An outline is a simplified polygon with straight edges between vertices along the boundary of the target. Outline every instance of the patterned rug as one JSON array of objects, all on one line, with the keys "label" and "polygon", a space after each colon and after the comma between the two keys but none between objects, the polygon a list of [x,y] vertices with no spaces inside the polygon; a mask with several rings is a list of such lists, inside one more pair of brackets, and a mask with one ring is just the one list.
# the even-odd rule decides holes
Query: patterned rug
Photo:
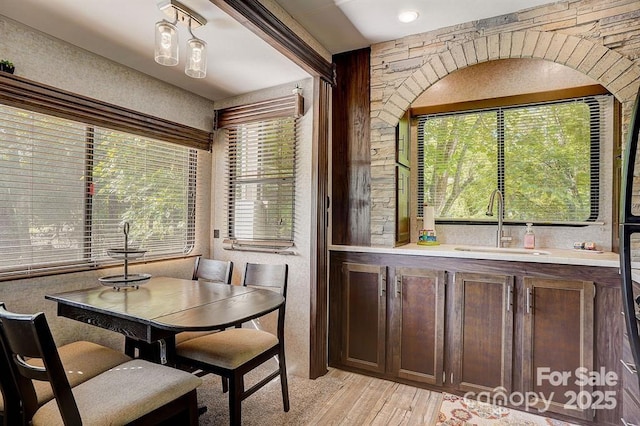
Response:
[{"label": "patterned rug", "polygon": [[437,422],[435,426],[495,426],[499,425],[536,426],[576,426],[574,424],[544,417],[512,409],[505,407],[472,400],[446,393],[443,393],[443,400]]}]

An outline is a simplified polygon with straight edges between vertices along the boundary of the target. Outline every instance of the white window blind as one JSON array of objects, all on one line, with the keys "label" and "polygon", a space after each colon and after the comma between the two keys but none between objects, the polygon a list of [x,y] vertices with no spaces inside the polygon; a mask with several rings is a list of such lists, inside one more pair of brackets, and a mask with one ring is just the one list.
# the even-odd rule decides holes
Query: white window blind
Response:
[{"label": "white window blind", "polygon": [[37,273],[74,268],[86,268],[115,261],[107,256],[106,249],[124,245],[123,223],[130,222],[129,245],[147,251],[146,258],[187,253],[194,244],[195,178],[196,150],[173,144],[4,105],[0,105],[0,276]]},{"label": "white window blind", "polygon": [[292,245],[294,236],[295,190],[297,124],[296,117],[283,117],[236,125],[227,129],[228,143],[228,235],[231,240],[242,242],[264,242],[276,244]]},{"label": "white window blind", "polygon": [[504,198],[505,221],[568,224],[592,222],[598,219],[600,196],[600,142],[604,127],[610,120],[605,106],[612,96],[605,95],[550,102],[441,114],[418,116],[418,216],[422,216],[423,205],[434,206],[437,220],[470,221],[496,220],[487,218],[486,211],[490,193],[497,188],[502,191]]}]

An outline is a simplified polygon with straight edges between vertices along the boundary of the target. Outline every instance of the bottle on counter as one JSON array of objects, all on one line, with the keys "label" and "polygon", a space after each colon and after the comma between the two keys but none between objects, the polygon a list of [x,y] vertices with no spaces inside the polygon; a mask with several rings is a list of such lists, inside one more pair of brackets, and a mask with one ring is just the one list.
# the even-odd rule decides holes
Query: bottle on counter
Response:
[{"label": "bottle on counter", "polygon": [[534,249],[535,247],[535,235],[532,229],[532,223],[526,223],[527,227],[524,236],[524,248],[527,249]]}]

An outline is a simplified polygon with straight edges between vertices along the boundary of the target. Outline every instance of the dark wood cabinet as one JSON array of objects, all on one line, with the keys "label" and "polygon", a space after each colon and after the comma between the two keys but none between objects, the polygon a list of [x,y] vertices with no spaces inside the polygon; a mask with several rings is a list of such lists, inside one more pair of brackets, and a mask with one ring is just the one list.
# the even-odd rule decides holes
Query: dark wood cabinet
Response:
[{"label": "dark wood cabinet", "polygon": [[419,268],[396,268],[394,281],[388,299],[390,308],[389,315],[389,340],[388,351],[391,355],[391,373],[397,377],[418,382],[441,385],[443,380],[445,287],[446,283],[446,272]]},{"label": "dark wood cabinet", "polygon": [[[593,335],[594,331],[594,307],[595,287],[593,282],[524,277],[524,297],[523,370],[524,391],[547,397],[554,396],[547,410],[584,419],[592,419],[593,415],[591,408],[579,409],[586,404],[580,399],[581,393],[592,396],[593,386],[581,385],[581,373],[577,370],[582,367],[586,373],[594,371]],[[559,374],[565,375],[561,380]],[[543,408],[541,403],[537,408]]]},{"label": "dark wood cabinet", "polygon": [[383,373],[385,369],[386,321],[386,266],[345,263],[342,268],[344,286],[343,291],[343,341],[341,347],[341,360],[344,365],[375,372]]},{"label": "dark wood cabinet", "polygon": [[[623,393],[621,398],[623,406],[622,415],[622,423],[624,426],[631,425],[640,425],[640,384],[638,378],[638,371],[631,350],[623,311],[622,315],[623,331],[623,344],[621,360],[622,370]],[[640,295],[640,286],[634,281],[633,286],[634,299]],[[639,316],[637,304],[636,305],[636,322]]]},{"label": "dark wood cabinet", "polygon": [[453,368],[451,381],[459,390],[475,392],[493,392],[500,388],[509,393],[512,389],[512,366],[514,313],[513,306],[513,276],[489,274],[465,273],[456,273],[454,281],[454,300],[452,306],[456,320],[451,348],[455,362]]},{"label": "dark wood cabinet", "polygon": [[411,213],[410,209],[411,197],[410,184],[411,180],[410,167],[410,147],[411,143],[410,134],[410,121],[409,112],[406,112],[400,120],[396,128],[396,173],[395,177],[396,187],[396,218],[395,241],[397,245],[409,243],[410,239],[410,217]]},{"label": "dark wood cabinet", "polygon": [[396,244],[404,244],[410,242],[410,201],[411,197],[410,184],[410,170],[406,167],[397,164],[396,169]]},{"label": "dark wood cabinet", "polygon": [[[620,281],[618,268],[540,263],[387,254],[371,248],[371,252],[335,251],[330,256],[329,325],[329,366],[457,394],[486,392],[507,395],[555,395],[546,415],[579,418],[583,424],[611,425],[620,424],[622,416],[629,423],[638,425],[640,401],[637,390],[629,385],[638,383],[633,364],[627,369],[620,361],[630,357],[628,349],[623,354]],[[604,386],[576,386],[576,371],[580,367],[586,373],[609,373],[622,379]],[[546,373],[570,374],[566,388],[539,378]],[[585,405],[583,410],[570,410],[563,406],[571,402]],[[567,398],[581,393],[583,400],[574,402]],[[526,409],[523,401],[512,408]],[[605,404],[594,409],[588,404]]]},{"label": "dark wood cabinet", "polygon": [[407,167],[411,166],[410,165],[410,121],[409,112],[407,111],[400,119],[396,129],[396,162]]}]

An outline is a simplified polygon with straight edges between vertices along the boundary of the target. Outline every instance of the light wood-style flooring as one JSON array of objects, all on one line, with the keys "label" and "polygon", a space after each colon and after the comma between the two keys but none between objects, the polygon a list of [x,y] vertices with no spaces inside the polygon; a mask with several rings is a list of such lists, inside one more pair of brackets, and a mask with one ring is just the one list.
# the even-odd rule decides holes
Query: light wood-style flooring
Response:
[{"label": "light wood-style flooring", "polygon": [[[315,380],[306,379],[289,374],[289,390],[291,410],[287,413],[283,412],[280,382],[276,379],[244,401],[242,405],[242,426],[263,425],[320,425],[324,426],[377,425],[434,425],[441,405],[441,393],[334,369],[330,369],[329,373]],[[198,390],[199,405],[207,405],[207,412],[200,417],[200,426],[228,425],[227,394],[222,394],[219,376],[207,375],[204,379],[204,383]],[[251,381],[251,377],[247,377],[247,388]]]},{"label": "light wood-style flooring", "polygon": [[329,377],[336,378],[343,382],[343,386],[326,400],[318,403],[314,416],[309,419],[309,424],[320,425],[434,425],[441,403],[441,394],[436,392],[388,381],[333,369],[328,373]]}]

